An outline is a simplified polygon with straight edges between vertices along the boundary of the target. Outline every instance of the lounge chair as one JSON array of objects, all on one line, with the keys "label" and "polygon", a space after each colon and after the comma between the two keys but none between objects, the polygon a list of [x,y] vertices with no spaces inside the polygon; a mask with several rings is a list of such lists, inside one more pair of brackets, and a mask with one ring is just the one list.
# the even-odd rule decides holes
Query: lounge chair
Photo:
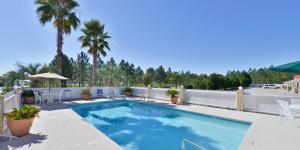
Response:
[{"label": "lounge chair", "polygon": [[44,99],[43,98],[45,97],[40,96],[38,92],[34,92],[34,95],[36,99],[36,105],[39,101],[40,104],[43,104],[44,103]]},{"label": "lounge chair", "polygon": [[292,112],[289,106],[289,103],[286,101],[281,100],[277,100],[278,106],[279,104],[279,108],[280,122],[281,122],[283,118],[286,118],[290,120],[292,124],[292,126],[294,125],[294,121],[296,118],[300,118],[300,116],[297,114]]}]

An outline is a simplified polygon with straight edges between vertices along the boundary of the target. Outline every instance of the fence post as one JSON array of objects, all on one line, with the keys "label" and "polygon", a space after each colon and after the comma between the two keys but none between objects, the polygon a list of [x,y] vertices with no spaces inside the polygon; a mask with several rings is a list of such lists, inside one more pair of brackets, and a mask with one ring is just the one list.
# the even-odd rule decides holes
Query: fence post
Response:
[{"label": "fence post", "polygon": [[152,96],[152,89],[151,85],[148,85],[147,92],[147,96],[148,102],[149,100]]},{"label": "fence post", "polygon": [[179,103],[182,104],[184,103],[184,87],[185,86],[181,85],[179,91]]},{"label": "fence post", "polygon": [[238,89],[236,97],[237,106],[237,110],[239,111],[243,111],[244,109],[244,91],[243,87],[239,87],[239,91]]},{"label": "fence post", "polygon": [[4,133],[4,96],[0,94],[0,135]]},{"label": "fence post", "polygon": [[21,95],[21,90],[20,89],[16,89],[15,91],[16,97],[16,101],[14,102],[16,102],[15,106],[17,106],[15,108],[19,109],[20,105]]}]

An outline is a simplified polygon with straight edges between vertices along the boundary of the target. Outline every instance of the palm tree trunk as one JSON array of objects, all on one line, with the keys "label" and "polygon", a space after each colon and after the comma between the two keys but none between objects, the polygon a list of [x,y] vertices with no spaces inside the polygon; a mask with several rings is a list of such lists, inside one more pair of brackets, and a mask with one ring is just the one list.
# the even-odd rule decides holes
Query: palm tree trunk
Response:
[{"label": "palm tree trunk", "polygon": [[57,50],[56,65],[56,70],[57,74],[62,75],[62,54],[63,38],[63,18],[61,17],[58,18],[57,33]]},{"label": "palm tree trunk", "polygon": [[92,78],[92,86],[96,86],[96,80],[97,74],[96,74],[97,60],[97,55],[95,51],[94,50],[93,57],[93,63]]},{"label": "palm tree trunk", "polygon": [[[62,75],[62,53],[63,37],[63,18],[61,17],[58,18],[57,33],[57,49],[56,66],[56,70],[57,74]],[[58,83],[58,87],[62,87],[63,84],[62,81],[59,81]]]}]

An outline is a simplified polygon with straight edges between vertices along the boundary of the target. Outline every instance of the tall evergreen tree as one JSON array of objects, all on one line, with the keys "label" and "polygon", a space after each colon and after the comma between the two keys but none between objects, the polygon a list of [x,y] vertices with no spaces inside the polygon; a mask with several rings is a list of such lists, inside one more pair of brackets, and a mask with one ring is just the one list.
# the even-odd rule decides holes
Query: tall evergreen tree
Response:
[{"label": "tall evergreen tree", "polygon": [[167,75],[164,68],[162,67],[164,66],[159,66],[156,70],[155,80],[157,81],[160,86],[165,84]]},{"label": "tall evergreen tree", "polygon": [[76,65],[76,77],[79,84],[79,86],[84,86],[88,81],[89,76],[90,78],[89,74],[89,70],[88,70],[90,65],[89,60],[89,59],[88,55],[84,52],[79,52],[81,53],[77,54]]}]

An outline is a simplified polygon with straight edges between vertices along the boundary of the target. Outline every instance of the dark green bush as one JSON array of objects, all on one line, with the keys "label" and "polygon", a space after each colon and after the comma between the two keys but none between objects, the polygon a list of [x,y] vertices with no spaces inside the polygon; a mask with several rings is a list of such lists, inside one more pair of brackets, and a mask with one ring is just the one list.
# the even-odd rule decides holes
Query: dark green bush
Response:
[{"label": "dark green bush", "polygon": [[31,90],[26,90],[22,91],[21,96],[23,97],[27,97],[25,96],[30,97],[34,97],[34,92]]},{"label": "dark green bush", "polygon": [[125,87],[123,90],[124,93],[132,93],[133,91],[133,89],[129,87]]}]

